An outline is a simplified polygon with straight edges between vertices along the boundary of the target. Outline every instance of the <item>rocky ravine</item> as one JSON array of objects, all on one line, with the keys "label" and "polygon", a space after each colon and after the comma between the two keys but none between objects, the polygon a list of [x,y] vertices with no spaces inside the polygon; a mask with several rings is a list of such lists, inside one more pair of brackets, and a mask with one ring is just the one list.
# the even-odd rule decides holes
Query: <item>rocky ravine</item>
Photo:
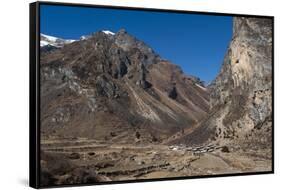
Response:
[{"label": "rocky ravine", "polygon": [[[140,179],[245,172],[271,171],[271,163],[272,71],[272,24],[270,19],[252,18],[234,18],[233,35],[220,72],[207,90],[199,79],[184,74],[179,67],[163,59],[144,43],[122,30],[115,34],[101,31],[61,47],[44,49],[41,53],[41,134],[42,158],[41,162],[42,172],[42,184],[69,184],[116,180]],[[59,156],[61,162],[55,162]]]}]

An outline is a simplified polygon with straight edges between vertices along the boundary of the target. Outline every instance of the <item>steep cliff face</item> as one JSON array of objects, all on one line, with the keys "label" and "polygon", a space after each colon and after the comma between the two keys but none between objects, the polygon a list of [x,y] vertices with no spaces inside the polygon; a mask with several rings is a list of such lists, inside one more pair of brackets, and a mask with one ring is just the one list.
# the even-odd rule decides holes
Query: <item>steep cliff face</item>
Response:
[{"label": "steep cliff face", "polygon": [[213,110],[222,109],[222,114],[220,118],[221,122],[217,129],[217,136],[223,138],[233,138],[241,136],[263,124],[265,121],[270,120],[272,113],[272,27],[272,23],[271,19],[251,18],[234,18],[233,31],[233,38],[230,44],[221,70],[211,87],[211,95],[210,102]]},{"label": "steep cliff face", "polygon": [[269,146],[271,143],[271,129],[272,107],[272,20],[261,18],[248,18],[238,17],[233,19],[233,36],[227,51],[219,74],[209,87],[210,95],[210,112],[207,117],[199,124],[200,126],[193,132],[183,137],[180,141],[187,143],[196,143],[201,144],[210,141],[217,141],[222,143],[239,141],[246,142],[253,144],[258,141],[258,144],[263,144]]},{"label": "steep cliff face", "polygon": [[205,87],[194,77],[185,75],[178,66],[162,59],[147,45],[122,29],[118,33],[97,32],[80,40],[51,51],[41,51],[41,110],[42,136],[86,137],[101,140],[123,141],[128,143],[134,141],[155,141],[159,142],[172,134],[185,128],[192,128],[207,114],[209,106],[208,101],[209,95]]}]

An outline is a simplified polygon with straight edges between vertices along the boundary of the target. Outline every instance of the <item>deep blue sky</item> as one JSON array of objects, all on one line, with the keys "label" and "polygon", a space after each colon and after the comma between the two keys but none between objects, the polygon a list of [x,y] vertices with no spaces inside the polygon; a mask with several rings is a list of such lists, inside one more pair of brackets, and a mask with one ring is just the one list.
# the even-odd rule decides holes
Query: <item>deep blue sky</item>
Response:
[{"label": "deep blue sky", "polygon": [[41,5],[41,24],[40,28],[42,33],[68,39],[78,39],[83,35],[89,34],[101,30],[109,30],[116,33],[120,28],[125,28],[127,32],[146,43],[156,51],[162,58],[167,59],[180,66],[186,74],[197,76],[208,83],[213,80],[219,71],[223,58],[232,35],[232,16],[224,16],[202,15],[156,12],[108,9],[100,8],[72,7],[67,6]]}]

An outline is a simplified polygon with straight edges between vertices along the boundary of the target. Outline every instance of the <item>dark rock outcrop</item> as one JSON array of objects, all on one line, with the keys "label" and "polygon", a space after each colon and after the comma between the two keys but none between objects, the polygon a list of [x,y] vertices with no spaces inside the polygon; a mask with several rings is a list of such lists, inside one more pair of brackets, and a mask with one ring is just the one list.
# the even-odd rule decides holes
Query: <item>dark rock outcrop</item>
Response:
[{"label": "dark rock outcrop", "polygon": [[116,89],[117,91],[115,84],[111,81],[107,79],[104,75],[99,75],[96,79],[96,84],[97,96],[105,96],[109,98],[114,97],[116,94]]},{"label": "dark rock outcrop", "polygon": [[141,63],[139,67],[139,72],[138,70],[139,74],[139,79],[136,84],[140,86],[141,88],[146,89],[150,87],[151,85],[148,81],[147,83],[146,76],[147,71],[143,63]]},{"label": "dark rock outcrop", "polygon": [[175,86],[174,85],[171,91],[169,91],[168,96],[173,99],[176,99],[177,97],[177,91]]}]

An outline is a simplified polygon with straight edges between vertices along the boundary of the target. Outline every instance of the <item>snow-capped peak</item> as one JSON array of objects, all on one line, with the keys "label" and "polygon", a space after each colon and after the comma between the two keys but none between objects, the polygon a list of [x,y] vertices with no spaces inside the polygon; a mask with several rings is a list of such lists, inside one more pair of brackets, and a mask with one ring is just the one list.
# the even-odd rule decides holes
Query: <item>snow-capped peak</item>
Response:
[{"label": "snow-capped peak", "polygon": [[108,35],[114,35],[116,34],[108,30],[103,30],[102,32]]},{"label": "snow-capped peak", "polygon": [[41,33],[40,46],[41,47],[48,45],[54,46],[57,47],[61,47],[65,45],[66,44],[72,43],[73,42],[77,40],[65,39],[64,39],[48,35],[44,34]]}]

